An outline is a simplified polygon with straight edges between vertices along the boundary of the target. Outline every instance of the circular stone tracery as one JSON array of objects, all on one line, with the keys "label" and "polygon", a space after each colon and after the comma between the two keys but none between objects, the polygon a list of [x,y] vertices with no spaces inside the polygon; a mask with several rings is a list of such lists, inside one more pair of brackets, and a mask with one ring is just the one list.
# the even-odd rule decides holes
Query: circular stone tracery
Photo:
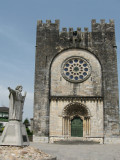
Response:
[{"label": "circular stone tracery", "polygon": [[81,57],[72,57],[68,59],[63,63],[62,68],[62,74],[65,79],[72,82],[82,82],[88,78],[89,78],[91,72],[91,68],[89,62],[83,58]]}]

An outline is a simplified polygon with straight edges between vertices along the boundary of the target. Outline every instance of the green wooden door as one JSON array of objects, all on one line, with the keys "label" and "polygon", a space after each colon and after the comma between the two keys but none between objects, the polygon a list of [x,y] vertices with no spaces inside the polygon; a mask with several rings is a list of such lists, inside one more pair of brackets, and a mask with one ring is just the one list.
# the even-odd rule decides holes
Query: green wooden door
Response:
[{"label": "green wooden door", "polygon": [[71,122],[71,136],[76,137],[83,137],[83,123],[82,119],[78,118],[80,117],[75,117]]}]

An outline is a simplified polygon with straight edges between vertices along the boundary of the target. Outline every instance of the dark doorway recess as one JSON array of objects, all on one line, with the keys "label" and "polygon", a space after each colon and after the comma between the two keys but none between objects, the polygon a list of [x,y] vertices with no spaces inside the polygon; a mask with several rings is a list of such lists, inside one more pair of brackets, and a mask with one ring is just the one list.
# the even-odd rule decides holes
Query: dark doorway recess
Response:
[{"label": "dark doorway recess", "polygon": [[74,137],[83,137],[83,120],[81,118],[77,117],[76,117],[72,120],[71,121],[71,136]]}]

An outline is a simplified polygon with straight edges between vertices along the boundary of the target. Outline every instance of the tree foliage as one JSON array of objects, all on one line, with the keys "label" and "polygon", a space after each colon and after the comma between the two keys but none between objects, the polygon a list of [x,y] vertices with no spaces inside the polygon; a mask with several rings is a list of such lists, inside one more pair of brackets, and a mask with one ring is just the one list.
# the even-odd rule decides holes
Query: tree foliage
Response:
[{"label": "tree foliage", "polygon": [[23,123],[24,125],[25,123],[26,129],[29,125],[30,127],[30,123],[28,119],[29,118],[26,118]]}]

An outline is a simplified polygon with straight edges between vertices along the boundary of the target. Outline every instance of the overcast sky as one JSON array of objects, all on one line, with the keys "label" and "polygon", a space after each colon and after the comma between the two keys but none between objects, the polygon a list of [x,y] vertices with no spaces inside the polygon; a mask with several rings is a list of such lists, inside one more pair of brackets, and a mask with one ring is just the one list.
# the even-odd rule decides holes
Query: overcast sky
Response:
[{"label": "overcast sky", "polygon": [[33,104],[34,82],[35,56],[36,34],[36,28],[37,20],[43,20],[44,23],[47,19],[51,19],[52,23],[56,19],[60,19],[60,30],[64,27],[73,27],[76,31],[77,27],[81,27],[83,32],[85,27],[89,27],[89,31],[91,31],[91,19],[96,19],[97,22],[100,22],[100,19],[105,19],[108,24],[110,19],[115,19],[117,49],[118,59],[119,83],[120,85],[120,0],[0,0],[0,106],[8,106],[9,101],[8,97],[9,93],[7,89],[9,85],[11,88],[15,88],[20,83],[23,87],[24,91],[27,91],[27,95],[24,108],[24,118],[28,117],[29,118],[33,118]]}]

